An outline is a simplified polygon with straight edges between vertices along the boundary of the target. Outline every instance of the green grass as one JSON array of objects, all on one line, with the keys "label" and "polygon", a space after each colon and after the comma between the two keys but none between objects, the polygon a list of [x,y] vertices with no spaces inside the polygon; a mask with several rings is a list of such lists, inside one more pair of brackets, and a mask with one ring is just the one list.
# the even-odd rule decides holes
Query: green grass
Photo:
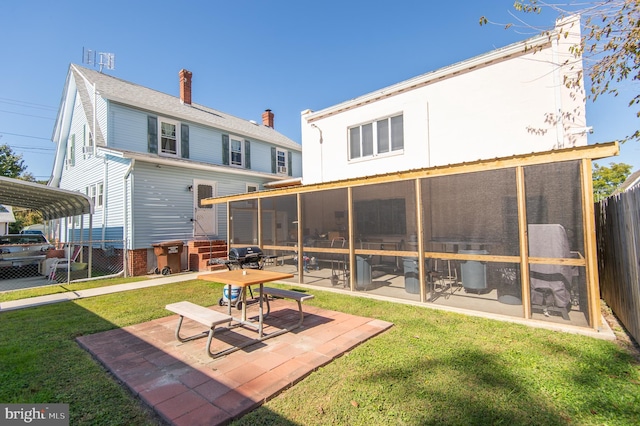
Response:
[{"label": "green grass", "polygon": [[5,302],[46,295],[96,288],[111,285],[141,281],[149,279],[145,277],[133,277],[129,278],[116,278],[69,283],[61,283],[48,285],[20,290],[14,290],[0,293],[0,302]]},{"label": "green grass", "polygon": [[[315,299],[304,303],[363,316],[379,318],[395,324],[390,330],[368,341],[314,373],[234,424],[239,425],[418,425],[640,425],[640,368],[633,356],[613,342],[411,306],[340,295],[314,290]],[[77,346],[75,337],[138,323],[169,315],[164,304],[180,300],[192,300],[204,305],[216,304],[222,285],[196,280],[56,304],[0,313],[0,403],[70,403],[71,424],[136,425],[162,424],[154,414],[116,382],[90,355]]]}]

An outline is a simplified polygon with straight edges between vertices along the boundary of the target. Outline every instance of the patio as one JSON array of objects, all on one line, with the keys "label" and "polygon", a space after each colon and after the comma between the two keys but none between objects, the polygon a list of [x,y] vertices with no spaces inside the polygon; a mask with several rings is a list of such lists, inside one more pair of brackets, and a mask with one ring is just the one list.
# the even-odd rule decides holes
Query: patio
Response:
[{"label": "patio", "polygon": [[[89,352],[134,394],[155,410],[157,414],[173,425],[213,425],[224,424],[249,412],[298,382],[317,369],[367,340],[389,329],[393,324],[385,321],[355,316],[304,305],[305,319],[302,327],[293,331],[253,345],[215,360],[208,357],[204,349],[206,338],[184,343],[176,341],[174,334],[178,316],[172,315],[145,323],[76,338],[80,345]],[[297,308],[294,302],[277,299],[272,302],[272,314],[265,323],[265,331],[284,327],[297,317]],[[212,350],[221,349],[254,332],[240,328],[215,334]],[[185,333],[202,331],[203,325],[186,320],[183,327]],[[214,310],[224,312],[226,307],[214,306]],[[255,314],[255,307],[250,307],[249,314]]]}]

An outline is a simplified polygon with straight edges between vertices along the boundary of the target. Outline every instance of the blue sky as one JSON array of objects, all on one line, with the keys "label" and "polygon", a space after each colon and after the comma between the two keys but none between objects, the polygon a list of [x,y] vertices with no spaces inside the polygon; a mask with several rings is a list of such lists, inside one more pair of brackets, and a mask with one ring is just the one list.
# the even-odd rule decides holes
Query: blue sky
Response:
[{"label": "blue sky", "polygon": [[[334,0],[320,2],[236,0],[232,1],[113,1],[105,2],[24,0],[19,2],[4,2],[0,8],[3,18],[0,41],[0,144],[7,144],[24,159],[28,170],[39,179],[49,179],[53,165],[54,147],[51,136],[69,64],[82,64],[83,48],[116,54],[115,70],[105,72],[116,77],[175,96],[179,96],[178,71],[183,68],[193,71],[193,101],[248,120],[261,121],[261,113],[268,108],[275,113],[275,129],[300,143],[300,112],[306,109],[318,110],[533,36],[533,30],[506,30],[498,26],[478,26],[479,17],[484,15],[496,22],[511,22],[512,0],[437,2],[399,0],[394,2]],[[640,87],[628,84],[619,98],[601,98],[596,102],[587,101],[587,121],[594,129],[588,143],[610,142],[631,133],[640,124],[633,109],[627,107],[627,102]],[[634,170],[640,169],[640,142],[629,142],[621,146],[621,155],[599,161],[602,166],[617,161],[631,164]],[[546,27],[553,25],[555,16],[547,12],[539,16],[523,16],[530,23]]]}]

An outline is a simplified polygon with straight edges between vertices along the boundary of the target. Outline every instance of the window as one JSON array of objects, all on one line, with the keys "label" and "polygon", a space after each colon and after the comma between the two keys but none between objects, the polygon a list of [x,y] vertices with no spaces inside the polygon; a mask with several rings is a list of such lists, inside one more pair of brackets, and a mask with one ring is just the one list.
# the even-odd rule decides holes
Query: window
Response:
[{"label": "window", "polygon": [[396,116],[384,118],[372,122],[349,128],[349,159],[355,159],[375,156],[379,155],[403,150],[404,146],[403,125],[403,115],[396,115]]},{"label": "window", "polygon": [[224,134],[222,136],[222,159],[224,165],[230,165],[238,167],[243,167],[247,169],[251,169],[251,144],[249,140],[245,140],[237,136]]},{"label": "window", "polygon": [[179,134],[177,130],[178,126],[176,122],[161,119],[159,120],[160,148],[160,154],[168,155],[173,156],[178,156],[179,152]]},{"label": "window", "polygon": [[241,166],[243,165],[243,141],[232,137],[230,139],[230,165]]},{"label": "window", "polygon": [[356,220],[356,229],[363,233],[366,230],[367,235],[402,235],[406,234],[406,220],[405,199],[399,198],[397,199],[383,199],[363,201],[358,201],[354,203],[355,216]]},{"label": "window", "polygon": [[104,202],[104,186],[102,182],[89,185],[86,189],[86,194],[92,201],[95,209],[103,206]]},{"label": "window", "polygon": [[75,166],[75,134],[73,134],[69,140],[68,142],[67,161],[67,166]]},{"label": "window", "polygon": [[287,174],[288,170],[287,165],[287,155],[286,151],[281,150],[277,149],[276,153],[277,169],[277,173],[280,174]]}]

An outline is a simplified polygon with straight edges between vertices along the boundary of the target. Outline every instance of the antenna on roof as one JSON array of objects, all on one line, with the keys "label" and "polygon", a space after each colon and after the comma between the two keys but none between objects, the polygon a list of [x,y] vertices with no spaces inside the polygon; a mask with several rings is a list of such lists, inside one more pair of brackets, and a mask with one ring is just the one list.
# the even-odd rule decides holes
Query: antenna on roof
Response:
[{"label": "antenna on roof", "polygon": [[102,72],[105,66],[109,71],[115,69],[115,54],[111,53],[99,52],[89,49],[83,48],[83,53],[82,60],[84,64],[90,65],[95,67],[99,67],[99,72]]}]

